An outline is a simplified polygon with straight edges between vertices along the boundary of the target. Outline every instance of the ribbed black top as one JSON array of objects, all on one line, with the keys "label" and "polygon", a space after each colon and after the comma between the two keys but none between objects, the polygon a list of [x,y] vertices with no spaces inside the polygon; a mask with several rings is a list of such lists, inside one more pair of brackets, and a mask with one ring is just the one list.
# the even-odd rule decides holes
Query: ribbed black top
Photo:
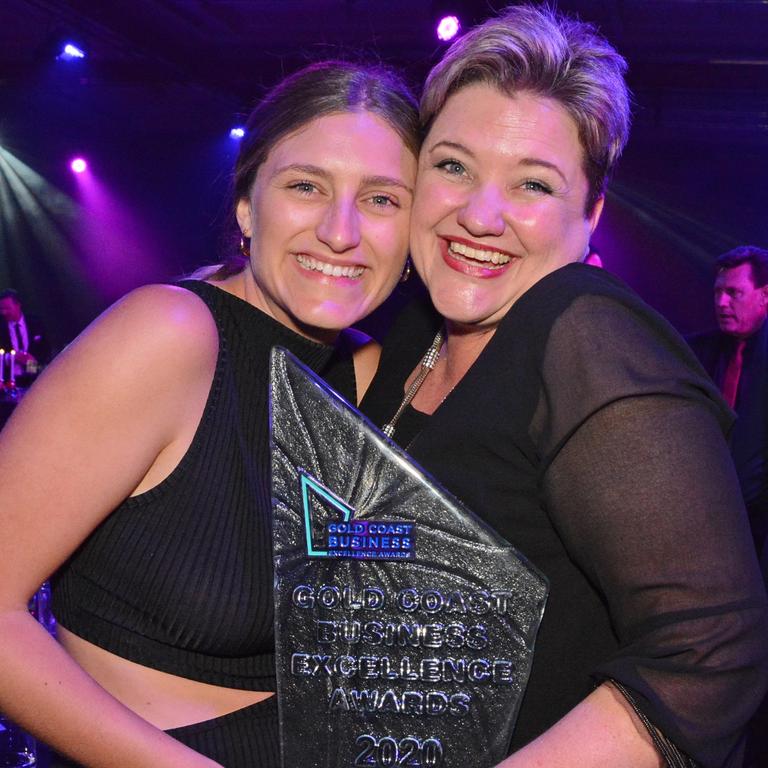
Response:
[{"label": "ribbed black top", "polygon": [[274,690],[274,631],[268,407],[269,354],[273,345],[284,346],[315,371],[327,377],[345,398],[354,398],[354,375],[351,360],[334,353],[334,348],[311,341],[295,333],[246,302],[210,284],[188,280],[179,284],[198,295],[210,309],[219,330],[218,360],[203,416],[187,453],[167,478],[144,494],[126,499],[88,538],[53,578],[53,607],[58,621],[73,633],[121,657],[166,672],[204,682],[243,689]]}]

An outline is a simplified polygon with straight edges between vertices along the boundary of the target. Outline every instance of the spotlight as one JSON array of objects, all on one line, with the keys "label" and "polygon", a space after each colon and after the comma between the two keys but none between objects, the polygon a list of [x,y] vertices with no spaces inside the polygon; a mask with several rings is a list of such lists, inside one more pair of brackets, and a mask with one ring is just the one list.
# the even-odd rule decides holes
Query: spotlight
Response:
[{"label": "spotlight", "polygon": [[230,132],[230,138],[238,140],[243,138],[245,134],[245,129],[242,127],[233,127]]},{"label": "spotlight", "polygon": [[87,170],[87,162],[81,157],[77,157],[71,161],[70,166],[71,170],[75,173],[80,174]]},{"label": "spotlight", "polygon": [[70,42],[66,42],[63,46],[57,58],[60,60],[72,60],[85,58],[85,52],[76,45]]},{"label": "spotlight", "polygon": [[454,15],[448,15],[441,18],[437,26],[436,31],[438,39],[445,42],[452,40],[457,35],[461,28],[461,25],[458,17]]}]

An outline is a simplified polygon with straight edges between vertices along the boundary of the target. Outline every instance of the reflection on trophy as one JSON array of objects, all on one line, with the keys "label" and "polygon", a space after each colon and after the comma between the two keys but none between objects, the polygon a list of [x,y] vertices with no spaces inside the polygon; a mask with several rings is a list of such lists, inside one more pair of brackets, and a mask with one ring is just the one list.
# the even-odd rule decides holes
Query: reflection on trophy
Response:
[{"label": "reflection on trophy", "polygon": [[514,548],[435,483],[377,429],[285,351],[275,350],[272,358],[271,403],[276,611],[276,647],[283,768],[353,768],[399,766],[434,768],[441,765],[489,768],[506,755],[530,669],[533,649],[547,594],[547,582]]}]

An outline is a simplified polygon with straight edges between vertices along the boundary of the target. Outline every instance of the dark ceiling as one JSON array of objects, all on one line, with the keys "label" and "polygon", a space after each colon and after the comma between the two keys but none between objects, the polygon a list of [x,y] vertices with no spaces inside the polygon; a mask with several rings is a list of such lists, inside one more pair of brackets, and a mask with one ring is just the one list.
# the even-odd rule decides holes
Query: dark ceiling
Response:
[{"label": "dark ceiling", "polygon": [[[142,100],[142,124],[149,130],[163,130],[187,121],[198,126],[233,111],[244,111],[263,88],[306,61],[342,54],[368,53],[405,68],[416,84],[441,50],[433,34],[433,19],[439,3],[425,0],[149,0],[1,0],[0,5],[0,86],[13,87],[32,83],[50,69],[56,43],[68,35],[80,40],[90,54],[87,61],[70,67],[70,80],[60,88],[61,98],[97,97],[102,109],[108,110],[110,101]],[[753,138],[768,135],[768,3],[755,0],[561,0],[559,7],[596,23],[630,61],[630,80],[641,107],[636,118],[663,127],[739,131]],[[461,0],[456,4],[470,22],[482,19],[505,2]],[[147,113],[149,92],[153,114]]]}]

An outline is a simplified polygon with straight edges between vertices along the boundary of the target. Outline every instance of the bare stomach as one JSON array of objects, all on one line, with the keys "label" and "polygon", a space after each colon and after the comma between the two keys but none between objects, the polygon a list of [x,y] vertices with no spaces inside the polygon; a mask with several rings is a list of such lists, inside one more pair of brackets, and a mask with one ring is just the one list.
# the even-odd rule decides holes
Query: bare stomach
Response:
[{"label": "bare stomach", "polygon": [[218,717],[274,696],[273,692],[248,691],[211,685],[155,670],[119,657],[84,640],[59,625],[56,634],[61,644],[80,666],[106,690],[123,704],[160,729],[166,730]]}]

